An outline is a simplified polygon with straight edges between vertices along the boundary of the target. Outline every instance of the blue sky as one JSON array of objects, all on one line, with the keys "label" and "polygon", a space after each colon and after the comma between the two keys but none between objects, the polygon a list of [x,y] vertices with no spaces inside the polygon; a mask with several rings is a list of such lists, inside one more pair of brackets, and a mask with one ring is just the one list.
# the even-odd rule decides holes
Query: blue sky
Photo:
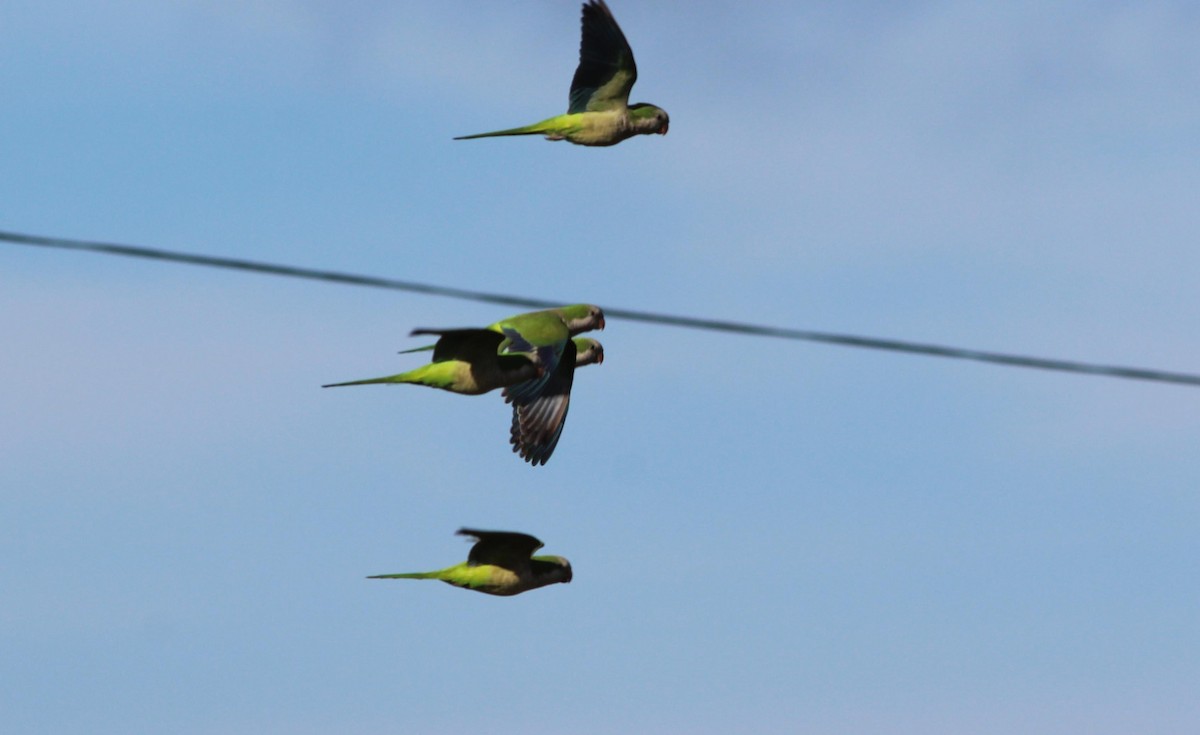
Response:
[{"label": "blue sky", "polygon": [[[1200,724],[1200,593],[1197,589],[1200,393],[1189,388],[1057,374],[609,321],[605,364],[577,375],[571,418],[551,463],[533,470],[508,452],[508,412],[497,395],[471,399],[402,386],[321,391],[320,384],[405,370],[411,328],[483,325],[509,313],[487,305],[140,261],[0,246],[0,489],[0,705],[7,731],[25,733],[789,733],[1193,733]],[[530,138],[453,142],[452,136],[523,124],[564,110],[578,45],[578,3],[6,2],[0,8],[0,229],[146,245],[546,298],[1196,372],[1200,146],[1200,14],[1192,3],[612,3],[640,63],[634,98],[669,110],[671,133],[595,150]],[[528,531],[574,563],[575,581],[504,600],[435,583],[365,581],[365,575],[440,567],[465,558],[460,525]]]}]

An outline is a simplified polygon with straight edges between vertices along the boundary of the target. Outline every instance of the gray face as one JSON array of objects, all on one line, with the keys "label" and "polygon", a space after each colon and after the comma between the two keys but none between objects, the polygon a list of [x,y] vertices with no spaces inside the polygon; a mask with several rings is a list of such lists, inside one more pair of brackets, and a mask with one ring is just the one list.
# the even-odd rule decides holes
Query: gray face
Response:
[{"label": "gray face", "polygon": [[544,557],[532,559],[531,568],[536,586],[560,583],[570,583],[573,577],[573,572],[569,561],[561,557]]},{"label": "gray face", "polygon": [[669,115],[663,110],[659,110],[654,118],[656,125],[656,132],[661,135],[667,134],[669,127]]},{"label": "gray face", "polygon": [[636,128],[642,133],[654,133],[665,135],[669,128],[669,116],[666,111],[648,103],[638,103],[628,107],[633,113]]},{"label": "gray face", "polygon": [[584,348],[577,352],[576,361],[576,367],[581,367],[593,364],[599,364],[603,362],[604,358],[604,353],[603,346],[598,342],[594,340],[589,340]]},{"label": "gray face", "polygon": [[563,558],[562,563],[560,581],[564,583],[571,583],[573,576],[573,572],[569,563]]},{"label": "gray face", "polygon": [[569,333],[574,334],[594,330],[603,330],[605,322],[603,312],[599,307],[594,306],[590,306],[586,315],[567,322]]}]

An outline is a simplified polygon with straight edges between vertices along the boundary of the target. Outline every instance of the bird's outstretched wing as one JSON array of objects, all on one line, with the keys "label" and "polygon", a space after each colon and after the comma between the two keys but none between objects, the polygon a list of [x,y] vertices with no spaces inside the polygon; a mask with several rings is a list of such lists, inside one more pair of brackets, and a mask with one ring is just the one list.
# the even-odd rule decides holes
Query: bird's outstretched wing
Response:
[{"label": "bird's outstretched wing", "polygon": [[579,62],[570,89],[568,113],[621,110],[627,107],[629,95],[638,75],[633,53],[624,35],[604,0],[591,0],[582,7],[582,31]]},{"label": "bird's outstretched wing", "polygon": [[514,450],[525,460],[536,466],[546,463],[554,450],[561,435],[569,407],[570,395],[575,367],[577,347],[574,341],[569,341],[556,369],[536,396],[522,400],[511,396],[512,388],[519,388],[522,384],[505,389],[505,395],[513,404],[513,419],[509,440]]},{"label": "bird's outstretched wing", "polygon": [[468,565],[492,565],[515,571],[528,568],[532,554],[543,546],[542,542],[533,536],[521,533],[461,528],[456,533],[478,539],[468,554]]}]

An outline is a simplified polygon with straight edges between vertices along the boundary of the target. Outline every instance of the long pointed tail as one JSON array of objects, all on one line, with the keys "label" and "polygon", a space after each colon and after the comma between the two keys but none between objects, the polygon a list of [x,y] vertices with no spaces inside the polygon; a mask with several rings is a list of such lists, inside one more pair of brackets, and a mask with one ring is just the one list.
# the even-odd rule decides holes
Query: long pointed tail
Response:
[{"label": "long pointed tail", "polygon": [[436,345],[428,345],[421,347],[413,348],[399,351],[398,354],[409,354],[418,352],[431,351],[435,349]]},{"label": "long pointed tail", "polygon": [[537,123],[515,128],[470,135],[455,137],[454,140],[464,140],[490,137],[544,134],[546,130],[541,123]]},{"label": "long pointed tail", "polygon": [[417,572],[413,573],[404,573],[394,574],[376,575],[368,576],[367,579],[440,579],[440,572]]},{"label": "long pointed tail", "polygon": [[329,384],[323,385],[322,388],[374,384],[398,384],[415,382],[409,378],[409,373],[403,373],[401,374],[371,379],[367,379]]}]

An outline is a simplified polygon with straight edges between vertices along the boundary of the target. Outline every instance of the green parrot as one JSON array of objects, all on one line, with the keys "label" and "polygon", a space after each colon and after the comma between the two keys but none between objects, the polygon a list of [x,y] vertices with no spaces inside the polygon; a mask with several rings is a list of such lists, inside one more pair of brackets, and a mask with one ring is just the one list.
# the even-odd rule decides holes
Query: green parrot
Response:
[{"label": "green parrot", "polygon": [[[510,317],[487,328],[502,332],[509,339],[499,347],[502,353],[520,352],[528,354],[543,370],[538,377],[508,386],[505,393],[506,401],[520,405],[538,398],[557,371],[567,351],[575,352],[576,348],[571,338],[581,333],[595,329],[603,330],[605,323],[603,312],[599,307],[587,304],[578,304]],[[573,370],[575,360],[567,358],[563,370]]]},{"label": "green parrot", "polygon": [[470,550],[467,561],[438,571],[376,575],[368,579],[435,579],[459,587],[498,596],[510,596],[551,584],[568,583],[572,580],[572,569],[567,559],[557,556],[531,556],[544,545],[540,540],[527,534],[462,528],[456,534],[475,538],[476,542]]},{"label": "green parrot", "polygon": [[670,120],[665,110],[647,103],[628,104],[629,95],[638,75],[632,51],[624,35],[604,0],[590,0],[582,6],[582,33],[579,64],[574,75],[570,91],[568,112],[527,126],[455,138],[459,140],[498,136],[544,134],[548,140],[567,140],[572,143],[589,146],[611,146],[637,134],[667,134]]},{"label": "green parrot", "polygon": [[[431,362],[413,370],[391,376],[329,384],[321,387],[336,387],[371,384],[397,384],[408,383],[428,386],[466,395],[479,395],[495,389],[538,378],[545,369],[523,354],[499,354],[498,349],[505,340],[504,335],[485,329],[458,329],[440,331]],[[413,330],[412,335],[434,333],[434,330]]]},{"label": "green parrot", "polygon": [[598,307],[581,304],[512,316],[482,329],[455,329],[449,330],[415,329],[411,335],[432,334],[440,336],[435,345],[407,351],[433,350],[432,362],[414,370],[385,377],[328,384],[323,387],[375,384],[418,384],[467,395],[478,395],[498,388],[519,386],[518,395],[536,397],[556,369],[564,353],[574,334],[604,327],[603,313]]},{"label": "green parrot", "polygon": [[[536,398],[522,402],[513,401],[507,388],[504,392],[506,400],[514,404],[510,440],[513,450],[533,466],[544,465],[553,453],[563,429],[569,405],[574,369],[586,365],[603,363],[604,355],[602,344],[593,339],[580,337],[575,339],[540,393]],[[568,359],[573,348],[575,355],[573,361]]]}]

